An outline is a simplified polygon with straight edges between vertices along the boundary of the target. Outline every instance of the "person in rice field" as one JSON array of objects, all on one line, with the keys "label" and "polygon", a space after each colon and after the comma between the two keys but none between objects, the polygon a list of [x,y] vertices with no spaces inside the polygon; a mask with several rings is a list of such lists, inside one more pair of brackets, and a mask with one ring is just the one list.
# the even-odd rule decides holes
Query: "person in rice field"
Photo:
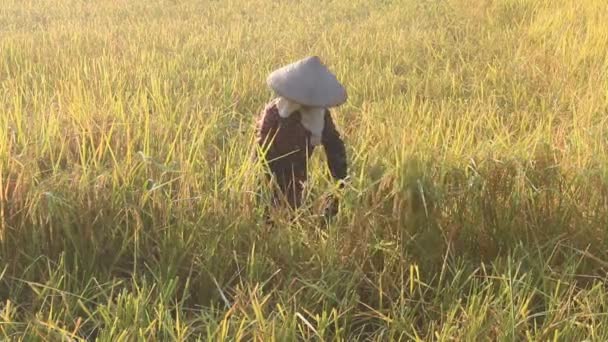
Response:
[{"label": "person in rice field", "polygon": [[[310,56],[275,70],[267,78],[267,84],[276,95],[274,99],[265,105],[256,122],[256,132],[257,152],[255,156],[261,158],[269,171],[268,176],[274,186],[272,206],[287,204],[292,209],[298,209],[302,203],[304,187],[307,180],[307,163],[316,147],[322,146],[327,157],[328,169],[341,190],[347,178],[347,159],[345,145],[334,123],[330,109],[344,104],[347,99],[347,93],[344,87],[323,63],[318,56]],[[323,216],[329,218],[337,214],[339,204],[336,197],[330,197],[325,206]]]}]

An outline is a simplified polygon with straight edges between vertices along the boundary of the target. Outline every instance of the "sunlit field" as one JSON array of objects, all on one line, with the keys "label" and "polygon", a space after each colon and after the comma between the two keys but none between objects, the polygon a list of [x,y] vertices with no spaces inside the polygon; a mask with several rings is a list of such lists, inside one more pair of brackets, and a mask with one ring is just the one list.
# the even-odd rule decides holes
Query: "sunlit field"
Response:
[{"label": "sunlit field", "polygon": [[[480,341],[607,341],[608,333],[608,2],[601,0],[374,0],[294,1],[210,0],[1,0],[0,5],[0,338],[4,340],[49,341],[75,340],[346,341],[361,340]],[[311,192],[293,222],[286,213],[275,212],[276,227],[266,226],[257,186],[263,169],[252,160],[255,118],[273,96],[265,82],[269,71],[309,55],[319,55],[347,88],[349,101],[332,114],[347,147],[350,180],[343,192],[335,192],[322,149],[316,150],[310,172]],[[340,212],[327,227],[318,218],[324,196],[341,196]]]}]

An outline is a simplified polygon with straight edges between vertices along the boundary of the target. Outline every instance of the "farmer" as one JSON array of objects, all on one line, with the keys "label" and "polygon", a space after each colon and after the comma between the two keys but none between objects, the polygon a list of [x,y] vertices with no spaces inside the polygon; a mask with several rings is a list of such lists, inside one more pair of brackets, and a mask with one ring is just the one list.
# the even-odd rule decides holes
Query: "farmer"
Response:
[{"label": "farmer", "polygon": [[[267,78],[267,84],[274,91],[276,98],[266,105],[260,116],[256,126],[256,138],[261,158],[272,172],[268,176],[274,180],[273,206],[277,205],[284,200],[293,210],[301,206],[304,185],[307,180],[307,162],[316,146],[322,145],[326,154],[328,167],[334,180],[343,188],[347,175],[347,163],[345,146],[335,126],[328,108],[342,105],[347,99],[346,89],[316,56],[311,56],[273,71]],[[331,217],[338,212],[338,200],[332,197],[325,207],[324,217]]]}]

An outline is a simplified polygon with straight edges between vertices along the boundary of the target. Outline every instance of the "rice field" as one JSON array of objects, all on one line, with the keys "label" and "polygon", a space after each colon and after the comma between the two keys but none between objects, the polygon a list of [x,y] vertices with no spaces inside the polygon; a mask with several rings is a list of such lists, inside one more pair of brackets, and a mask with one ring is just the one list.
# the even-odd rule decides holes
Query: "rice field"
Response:
[{"label": "rice field", "polygon": [[[329,1],[201,0],[2,0],[0,7],[0,339],[15,341],[298,341],[607,341],[608,335],[608,3],[602,0],[335,0]],[[294,221],[278,211],[275,227],[266,226],[256,187],[263,170],[250,158],[254,145],[254,121],[272,95],[264,80],[271,70],[309,55],[319,55],[348,89],[349,102],[331,112],[347,147],[350,181],[340,193],[329,176],[322,148],[315,152],[310,172],[310,193]],[[328,226],[318,224],[323,197],[332,194],[340,196],[340,212]]]}]

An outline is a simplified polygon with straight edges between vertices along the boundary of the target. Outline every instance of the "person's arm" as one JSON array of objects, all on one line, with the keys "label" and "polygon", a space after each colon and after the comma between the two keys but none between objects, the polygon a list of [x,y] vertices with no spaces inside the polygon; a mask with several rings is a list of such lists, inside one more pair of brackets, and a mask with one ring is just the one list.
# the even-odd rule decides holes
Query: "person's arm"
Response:
[{"label": "person's arm", "polygon": [[336,128],[332,118],[330,112],[326,110],[324,128],[322,138],[322,142],[327,158],[328,167],[334,180],[340,181],[340,188],[344,187],[342,181],[346,180],[348,168],[347,163],[347,159],[345,145],[339,133]]},{"label": "person's arm", "polygon": [[[339,188],[343,190],[347,175],[348,168],[345,144],[336,128],[329,111],[326,111],[324,128],[322,138],[322,142],[327,158],[328,167],[333,179],[339,182]],[[334,216],[338,212],[339,208],[338,198],[331,196],[325,206],[324,211],[324,216],[327,218]]]},{"label": "person's arm", "polygon": [[257,123],[256,142],[262,153],[267,153],[268,148],[272,142],[278,130],[280,118],[276,109],[276,107],[270,106],[265,108],[261,114],[258,122]]}]

